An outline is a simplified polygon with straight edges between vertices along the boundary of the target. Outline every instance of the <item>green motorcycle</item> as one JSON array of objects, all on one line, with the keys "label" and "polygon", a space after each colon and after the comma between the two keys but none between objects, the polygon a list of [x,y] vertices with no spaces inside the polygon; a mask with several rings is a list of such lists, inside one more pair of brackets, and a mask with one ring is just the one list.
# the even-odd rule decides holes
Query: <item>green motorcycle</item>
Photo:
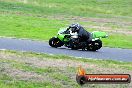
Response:
[{"label": "green motorcycle", "polygon": [[93,51],[95,51],[101,48],[102,47],[102,43],[101,38],[105,38],[109,36],[104,32],[94,31],[91,33],[92,40],[89,42],[84,41],[80,41],[78,36],[77,33],[73,33],[69,30],[66,29],[68,28],[63,28],[59,30],[57,36],[53,37],[49,39],[49,44],[51,47],[55,47],[55,48],[63,46],[63,45],[67,47],[73,49],[77,49],[75,50],[79,49]]}]

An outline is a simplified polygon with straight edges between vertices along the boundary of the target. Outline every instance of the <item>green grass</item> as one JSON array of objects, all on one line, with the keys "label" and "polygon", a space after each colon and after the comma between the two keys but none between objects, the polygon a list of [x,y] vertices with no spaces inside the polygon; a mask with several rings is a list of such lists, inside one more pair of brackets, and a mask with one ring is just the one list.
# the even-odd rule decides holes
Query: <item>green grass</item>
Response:
[{"label": "green grass", "polygon": [[32,17],[16,16],[6,15],[2,15],[0,18],[0,22],[4,23],[2,24],[0,24],[1,28],[0,31],[0,35],[3,36],[12,36],[20,38],[27,38],[42,39],[47,40],[52,36],[56,35],[56,33],[58,29],[55,27],[59,27],[57,28],[64,26],[64,25],[66,22],[59,21],[55,20],[50,20],[46,18],[38,18]]},{"label": "green grass", "polygon": [[[117,72],[120,73],[123,71],[123,72],[127,72],[131,74],[132,68],[132,62],[122,62],[110,60],[100,60],[81,58],[77,58],[61,55],[55,55],[41,54],[35,53],[25,52],[7,51],[0,51],[0,88],[62,88],[66,87],[75,88],[80,88],[81,86],[78,85],[75,78],[77,70],[77,67],[73,65],[74,66],[68,66],[68,65],[65,67],[55,65],[61,62],[65,63],[65,61],[69,61],[73,63],[73,64],[78,63],[79,63],[78,66],[79,66],[81,62],[84,68],[84,66],[88,65],[88,67],[84,69],[88,72],[86,73],[94,73],[98,74],[98,73],[106,71],[105,73],[114,73],[110,71],[113,69],[118,70]],[[117,84],[113,85],[97,84],[89,84],[82,86],[85,88],[90,88],[94,86],[94,88],[110,88],[115,86],[117,88],[125,88],[129,86],[126,84]],[[36,58],[34,60],[38,61],[52,60],[54,61],[59,60],[59,62],[54,65],[57,67],[47,66],[37,66],[34,64],[32,62],[32,58]],[[15,74],[10,70],[15,69],[17,70],[14,70]],[[40,78],[34,78],[38,76]],[[30,72],[30,75],[27,75],[27,73],[29,74]],[[47,63],[47,65],[49,64],[51,63]],[[8,70],[9,72],[6,71]],[[31,75],[32,77],[29,76]],[[4,58],[3,56],[4,54]]]},{"label": "green grass", "polygon": [[[109,34],[109,38],[107,39],[103,39],[104,46],[112,47],[127,48],[132,48],[132,44],[131,40],[132,38],[131,34],[127,34],[127,32],[131,31],[132,27],[130,24],[132,19],[131,17],[132,15],[131,0],[102,0],[104,1],[96,0],[89,0],[91,1],[83,0],[84,1],[79,0],[75,0],[74,2],[71,0],[66,0],[68,1],[62,0],[45,0],[47,1],[39,0],[25,0],[28,1],[24,3],[20,0],[1,0],[0,3],[0,32],[0,36],[10,37],[25,38],[33,39],[46,40],[46,41],[53,36],[55,36],[59,28],[63,27],[67,27],[70,24],[74,22],[78,22],[84,26],[89,32],[99,30],[98,28],[91,28],[90,26],[95,27],[93,26],[101,27],[102,25],[107,29],[103,29],[102,31],[111,30],[107,33]],[[110,32],[114,30],[119,30],[124,31],[125,34],[119,33],[112,33]],[[98,19],[97,21],[93,21],[88,19],[87,18]],[[72,17],[77,17],[76,20],[73,20]],[[102,22],[103,19],[107,20],[106,22]],[[84,18],[82,17],[86,17],[86,20],[85,18]],[[83,18],[84,20],[80,20]]]},{"label": "green grass", "polygon": [[[8,54],[9,53],[13,53],[19,55],[17,56],[21,55],[20,56],[35,57],[34,56],[41,60],[43,60],[43,58],[47,58],[55,60],[53,59],[57,60],[55,59],[64,60],[69,60],[83,62],[94,64],[99,65],[103,67],[105,66],[106,67],[111,67],[109,68],[113,67],[111,68],[116,67],[114,68],[118,67],[116,68],[121,68],[129,70],[132,70],[132,62],[127,62],[112,60],[101,60],[86,58],[88,59],[84,58],[77,58],[65,55],[53,55],[45,54],[37,53],[29,52],[25,52],[21,53],[23,52],[9,51],[10,50],[6,51],[8,50],[4,51],[5,52]],[[10,61],[9,59],[8,63]],[[3,52],[2,50],[1,52]],[[125,68],[126,67],[128,68]]]},{"label": "green grass", "polygon": [[[122,34],[117,34],[113,33],[113,35],[112,33],[108,39],[103,39],[104,45],[105,46],[113,47],[120,48],[118,47],[125,48],[132,48],[132,44],[131,39],[132,41],[132,35]],[[111,42],[110,43],[110,41],[111,41]]]},{"label": "green grass", "polygon": [[[71,0],[66,0],[68,1],[62,0],[55,0],[57,1],[49,0],[45,1],[39,0],[25,0],[28,1],[24,4],[25,3],[18,3],[18,2],[14,0],[3,0],[0,4],[2,5],[0,5],[2,9],[0,10],[16,11],[20,11],[30,13],[37,13],[51,15],[57,14],[68,15],[85,16],[102,17],[106,16],[107,18],[109,15],[124,16],[132,16],[131,9],[131,0],[113,0],[105,0],[101,1],[93,0],[88,1],[86,0],[83,1],[79,0],[75,0],[74,2]],[[10,1],[10,2],[2,2],[4,1]],[[11,1],[13,2],[11,3],[10,3]]]},{"label": "green grass", "polygon": [[[25,81],[11,80],[9,84],[7,81],[7,83],[3,80],[1,81],[0,82],[0,88],[44,88],[42,87],[48,88],[52,88],[54,87],[58,88],[62,88],[58,85],[54,85],[50,82],[43,82],[45,83],[41,82],[33,82]],[[13,79],[13,78],[12,77],[12,79]]]},{"label": "green grass", "polygon": [[[0,15],[0,23],[3,23],[1,24],[0,25],[1,29],[0,30],[0,35],[3,36],[11,37],[24,38],[36,39],[43,40],[47,40],[53,36],[55,36],[57,32],[60,27],[65,27],[71,22],[64,20],[57,20],[46,18],[31,17],[27,16],[26,17],[19,15],[21,16],[11,15]],[[108,39],[103,39],[104,45],[104,46],[115,47],[128,48],[132,48],[132,43],[131,41],[132,37],[131,35],[119,34],[110,34]],[[89,29],[88,30],[92,31],[94,30],[98,30],[96,29]],[[87,23],[83,23],[83,22],[81,23],[85,25]],[[92,23],[91,24],[92,26]]]}]

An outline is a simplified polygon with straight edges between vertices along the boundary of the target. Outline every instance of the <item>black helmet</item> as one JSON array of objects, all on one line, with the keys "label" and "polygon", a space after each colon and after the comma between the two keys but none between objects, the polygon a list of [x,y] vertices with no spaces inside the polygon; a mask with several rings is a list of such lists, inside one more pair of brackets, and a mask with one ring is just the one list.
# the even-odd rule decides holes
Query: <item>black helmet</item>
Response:
[{"label": "black helmet", "polygon": [[80,28],[79,24],[71,24],[70,27],[72,31],[73,32],[77,32]]}]

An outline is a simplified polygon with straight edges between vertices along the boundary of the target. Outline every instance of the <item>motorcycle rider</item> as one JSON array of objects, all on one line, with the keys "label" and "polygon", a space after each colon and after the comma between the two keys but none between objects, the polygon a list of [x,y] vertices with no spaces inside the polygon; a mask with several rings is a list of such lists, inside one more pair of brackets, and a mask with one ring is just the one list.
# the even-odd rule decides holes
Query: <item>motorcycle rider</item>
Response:
[{"label": "motorcycle rider", "polygon": [[85,41],[90,42],[92,40],[91,35],[91,33],[85,30],[81,25],[77,24],[72,24],[68,27],[68,31],[70,28],[73,33],[77,32],[78,36],[80,40],[81,41]]},{"label": "motorcycle rider", "polygon": [[[73,33],[77,32],[79,38],[79,42],[82,42],[82,44],[83,47],[81,48],[84,50],[86,49],[83,49],[85,47],[85,43],[83,43],[84,42],[88,42],[88,43],[92,40],[91,33],[90,33],[84,29],[81,25],[77,24],[72,24],[66,29],[69,30],[70,28]],[[74,38],[72,41],[71,39],[70,46],[74,46],[73,41],[74,43]]]}]

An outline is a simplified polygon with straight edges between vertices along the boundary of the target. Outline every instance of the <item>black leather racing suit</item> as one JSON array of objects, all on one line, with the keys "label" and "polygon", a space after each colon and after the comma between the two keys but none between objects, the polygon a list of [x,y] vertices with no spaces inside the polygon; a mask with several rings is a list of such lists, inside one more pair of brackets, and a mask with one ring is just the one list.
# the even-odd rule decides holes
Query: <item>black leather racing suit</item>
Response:
[{"label": "black leather racing suit", "polygon": [[78,31],[77,32],[80,39],[80,41],[85,41],[90,42],[92,39],[91,33],[90,33],[87,31],[81,26],[80,26]]}]

